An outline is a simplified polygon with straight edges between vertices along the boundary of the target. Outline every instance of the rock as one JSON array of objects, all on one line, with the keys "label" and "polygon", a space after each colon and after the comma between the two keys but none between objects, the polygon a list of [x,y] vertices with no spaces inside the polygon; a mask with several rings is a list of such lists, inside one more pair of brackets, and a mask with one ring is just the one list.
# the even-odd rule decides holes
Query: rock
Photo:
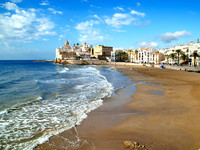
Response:
[{"label": "rock", "polygon": [[134,146],[135,145],[131,142],[133,141],[124,141],[124,144],[125,148],[133,148]]},{"label": "rock", "polygon": [[134,141],[135,142],[129,141],[124,141],[124,146],[126,149],[135,150],[149,150],[146,148],[145,147],[144,145],[140,145],[140,144]]}]

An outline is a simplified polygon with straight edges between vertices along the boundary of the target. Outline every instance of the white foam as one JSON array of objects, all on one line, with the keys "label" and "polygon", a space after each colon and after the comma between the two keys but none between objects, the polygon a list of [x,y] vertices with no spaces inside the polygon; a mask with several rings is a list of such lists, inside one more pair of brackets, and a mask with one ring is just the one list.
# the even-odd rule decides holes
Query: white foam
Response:
[{"label": "white foam", "polygon": [[36,100],[42,100],[43,99],[40,95]]},{"label": "white foam", "polygon": [[[106,97],[111,95],[113,87],[111,83],[109,83],[105,77],[101,75],[99,71],[92,67],[87,68],[78,68],[68,72],[74,74],[79,74],[78,78],[73,79],[69,81],[75,80],[81,82],[74,87],[75,92],[60,95],[56,95],[56,99],[43,99],[40,95],[36,100],[43,100],[37,102],[30,105],[26,105],[19,109],[12,111],[3,118],[2,119],[2,124],[0,124],[0,132],[4,138],[3,140],[11,144],[7,146],[13,149],[32,149],[38,144],[42,143],[48,140],[51,136],[59,133],[63,131],[71,128],[77,124],[81,123],[83,119],[87,118],[87,113],[88,113],[97,108],[103,104],[102,98]],[[60,81],[60,82],[67,80],[63,79],[56,79],[54,80],[44,80],[45,83],[50,83]],[[45,133],[36,139],[31,139],[32,136],[41,133]],[[21,143],[19,142],[25,139],[29,139],[30,137],[31,140],[25,143]],[[7,128],[3,128],[3,123],[8,122],[7,117],[10,121],[9,124],[4,124]],[[18,145],[14,145],[11,141],[17,141],[20,143]],[[68,84],[68,83],[70,81],[64,83]]]},{"label": "white foam", "polygon": [[62,71],[59,71],[59,73],[65,73],[70,70],[68,69],[70,68],[65,67]]},{"label": "white foam", "polygon": [[5,114],[3,113],[7,113],[7,109],[6,109],[2,111],[0,111],[0,115]]}]

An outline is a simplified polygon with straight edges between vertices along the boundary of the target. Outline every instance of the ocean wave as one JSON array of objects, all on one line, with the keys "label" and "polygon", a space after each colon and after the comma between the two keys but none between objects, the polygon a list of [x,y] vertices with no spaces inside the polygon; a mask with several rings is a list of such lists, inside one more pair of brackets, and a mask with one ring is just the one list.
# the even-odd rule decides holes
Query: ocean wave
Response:
[{"label": "ocean wave", "polygon": [[60,73],[65,73],[70,70],[69,69],[69,68],[66,67],[62,70],[57,72]]},{"label": "ocean wave", "polygon": [[[46,99],[42,97],[38,97],[32,101],[23,104],[17,105],[13,107],[8,109],[0,116],[1,120],[0,127],[0,149],[29,149],[33,148],[38,144],[45,141],[50,137],[63,131],[73,127],[81,123],[83,119],[87,118],[87,113],[88,113],[97,108],[103,104],[102,98],[110,96],[112,92],[113,88],[112,84],[108,82],[104,76],[100,74],[100,71],[93,67],[85,67],[81,68],[75,68],[72,70],[66,72],[67,74],[78,75],[73,78],[66,78],[62,77],[55,79],[56,78],[48,79],[38,79],[34,82],[38,82],[42,85],[44,84],[57,85],[61,84],[61,90],[64,86],[70,87],[70,92],[65,90],[59,92],[53,98],[49,97]],[[57,86],[53,86],[53,88]]]}]

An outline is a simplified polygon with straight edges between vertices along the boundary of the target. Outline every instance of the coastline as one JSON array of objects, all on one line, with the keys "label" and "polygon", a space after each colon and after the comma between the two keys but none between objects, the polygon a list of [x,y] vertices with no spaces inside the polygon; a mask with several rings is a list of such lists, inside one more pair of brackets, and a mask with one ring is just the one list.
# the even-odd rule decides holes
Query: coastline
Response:
[{"label": "coastline", "polygon": [[[147,68],[143,66],[117,66],[117,69],[133,81],[148,81],[145,83],[136,85],[137,89],[136,93],[131,98],[130,94],[127,104],[120,101],[126,99],[126,94],[121,93],[122,96],[118,102],[116,101],[116,97],[110,100],[106,100],[103,106],[88,114],[88,118],[83,121],[81,125],[77,126],[78,136],[83,141],[81,149],[110,149],[108,150],[117,149],[123,149],[123,142],[127,140],[138,142],[145,145],[149,149],[155,150],[166,149],[179,149],[184,150],[188,149],[195,150],[200,148],[199,138],[200,140],[200,129],[198,128],[200,121],[198,117],[200,103],[198,100],[199,95],[198,90],[200,79],[197,73],[191,73],[183,71],[169,70],[170,69]],[[39,146],[35,149],[48,149],[48,146],[57,145],[65,145],[64,141],[59,138],[59,136],[54,136],[50,141]],[[73,128],[72,130],[61,133],[61,136],[66,136],[75,132]],[[163,95],[154,94],[150,91],[158,91],[163,93]],[[119,105],[115,108],[111,109],[115,105]],[[113,105],[106,105],[110,102]]]}]

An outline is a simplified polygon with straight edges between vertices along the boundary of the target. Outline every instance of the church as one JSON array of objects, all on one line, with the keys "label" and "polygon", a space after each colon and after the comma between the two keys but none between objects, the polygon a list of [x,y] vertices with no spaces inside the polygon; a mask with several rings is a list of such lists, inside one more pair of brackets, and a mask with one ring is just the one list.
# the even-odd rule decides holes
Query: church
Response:
[{"label": "church", "polygon": [[70,47],[69,42],[67,39],[64,45],[65,46],[59,47],[61,48],[56,48],[56,57],[55,59],[56,61],[70,59],[76,59],[78,57],[90,57],[90,52],[92,51],[89,51],[93,48],[92,45],[88,45],[85,43],[82,44],[84,45],[79,45],[77,42],[76,47],[74,43],[74,46]]}]

